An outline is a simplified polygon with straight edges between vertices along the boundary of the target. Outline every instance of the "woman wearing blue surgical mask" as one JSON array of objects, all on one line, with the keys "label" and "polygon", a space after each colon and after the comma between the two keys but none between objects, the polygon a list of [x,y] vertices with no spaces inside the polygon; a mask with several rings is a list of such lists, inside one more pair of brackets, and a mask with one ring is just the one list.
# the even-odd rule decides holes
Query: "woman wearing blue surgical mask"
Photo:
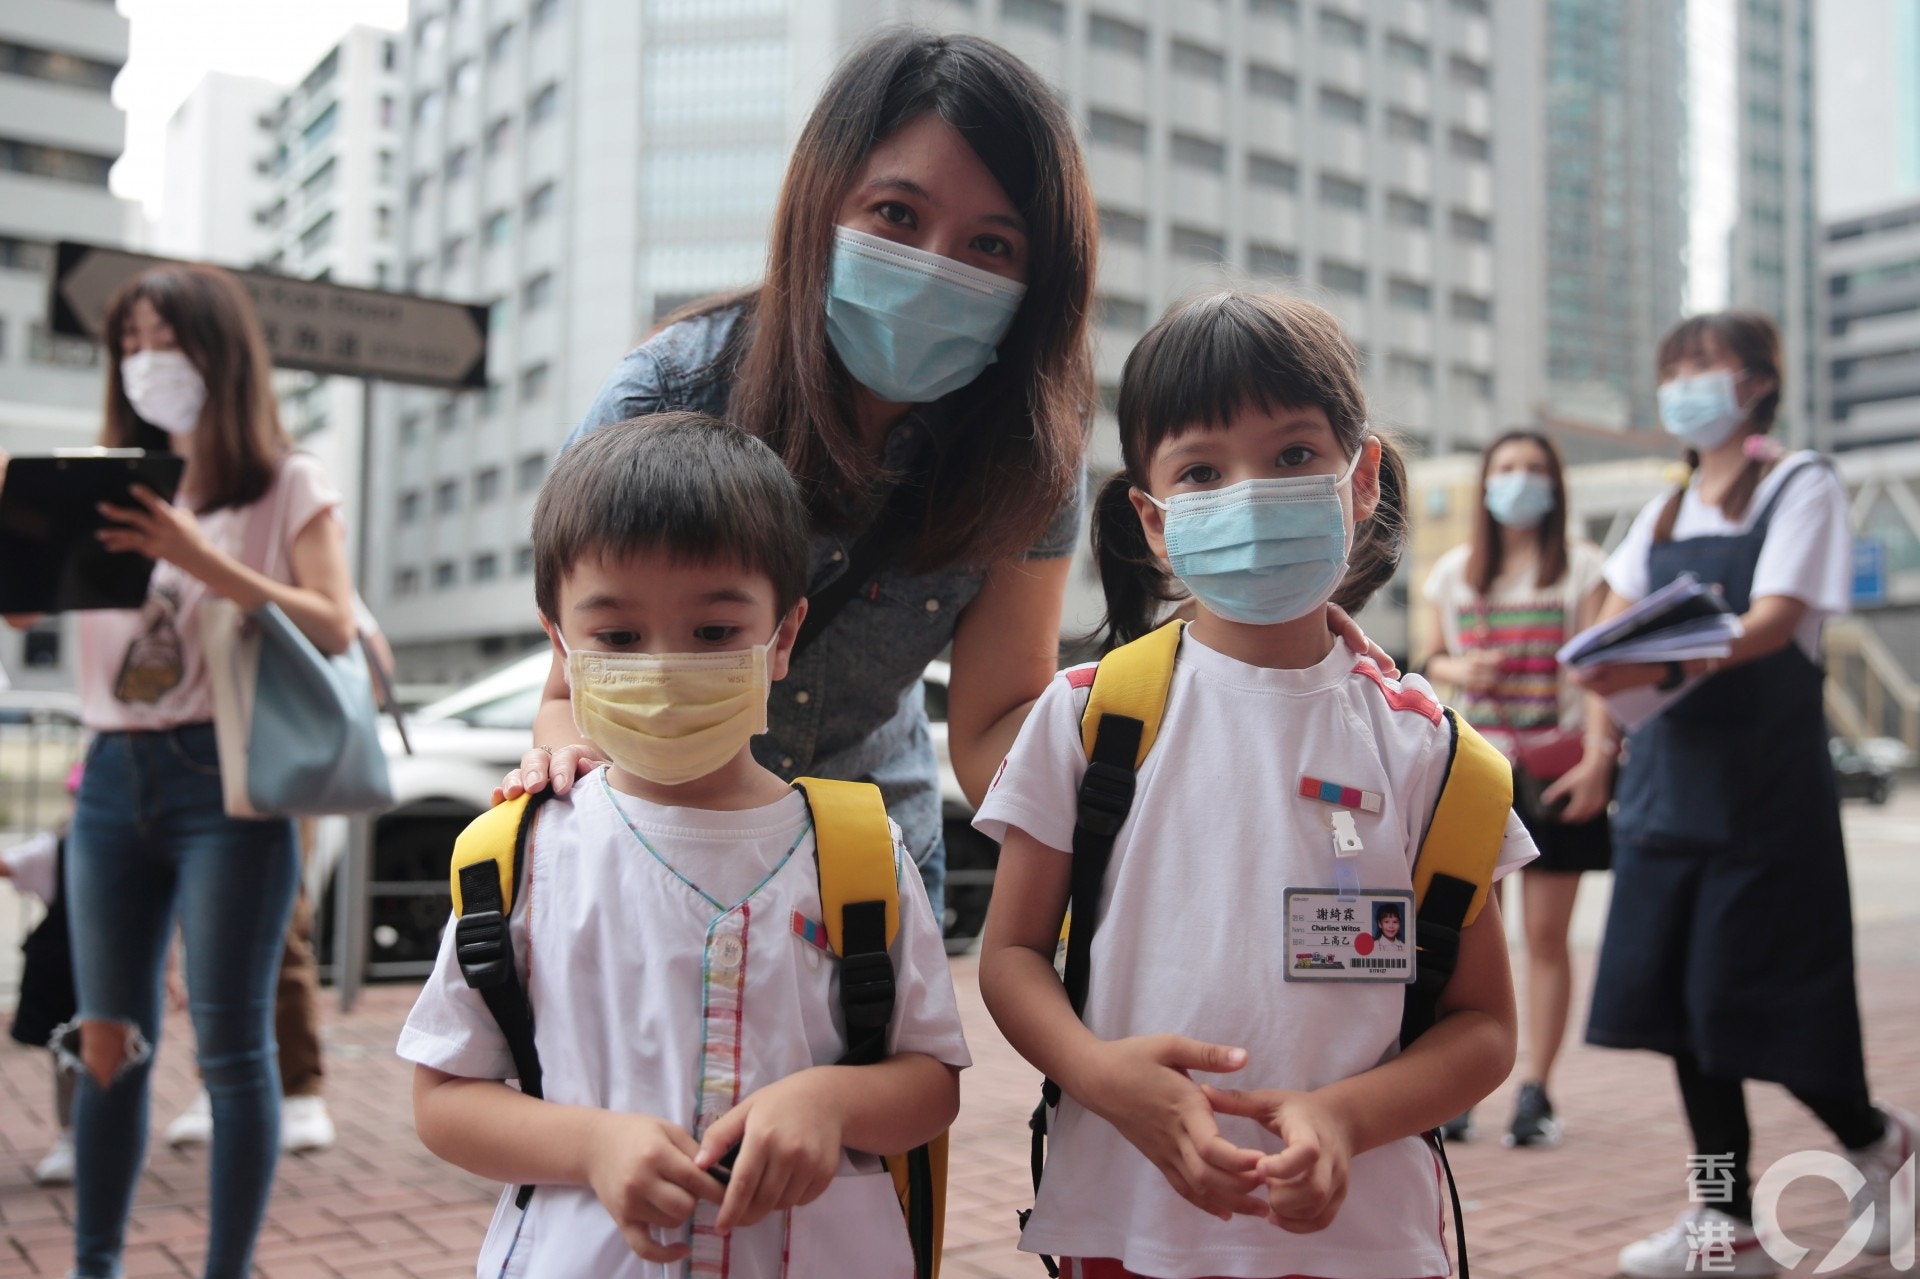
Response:
[{"label": "woman wearing blue surgical mask", "polygon": [[[808,623],[754,750],[761,763],[784,778],[812,775],[878,782],[940,912],[945,865],[938,770],[918,680],[927,663],[952,647],[948,745],[956,777],[976,803],[1057,664],[1063,596],[1082,518],[1085,444],[1094,397],[1088,327],[1094,275],[1095,210],[1071,116],[1035,73],[1003,48],[976,37],[894,29],[855,49],[832,76],[795,146],[773,221],[765,281],[742,293],[697,303],[671,319],[618,366],[568,443],[603,425],[657,412],[688,409],[721,416],[767,441],[802,482],[813,516]],[[535,726],[535,746],[501,785],[503,798],[551,784],[562,794],[592,758],[573,729],[564,670],[556,663]]]},{"label": "woman wearing blue surgical mask", "polygon": [[1687,445],[1692,474],[1684,486],[1649,503],[1606,565],[1609,617],[1688,572],[1719,589],[1744,624],[1729,656],[1662,665],[1604,665],[1577,677],[1596,693],[1659,688],[1678,696],[1626,738],[1614,817],[1616,878],[1586,1038],[1593,1044],[1665,1052],[1675,1060],[1681,1098],[1698,1153],[1720,1161],[1720,1170],[1698,1172],[1691,1208],[1673,1228],[1625,1247],[1619,1265],[1629,1276],[1677,1276],[1687,1270],[1691,1242],[1711,1234],[1731,1244],[1735,1274],[1775,1273],[1754,1234],[1744,1079],[1782,1083],[1830,1129],[1864,1179],[1854,1204],[1873,1203],[1867,1250],[1885,1255],[1890,1245],[1889,1185],[1920,1139],[1914,1116],[1871,1100],[1864,1067],[1852,952],[1853,927],[1838,801],[1823,710],[1822,626],[1850,606],[1851,534],[1847,495],[1829,464],[1812,451],[1785,455],[1767,439],[1782,397],[1779,333],[1762,314],[1732,310],[1685,320],[1662,340],[1659,356],[1661,422]]},{"label": "woman wearing blue surgical mask", "polygon": [[[1520,876],[1528,965],[1525,1073],[1505,1139],[1509,1146],[1552,1146],[1562,1137],[1546,1087],[1564,1039],[1573,990],[1568,931],[1582,872],[1607,869],[1611,841],[1606,818],[1616,743],[1602,703],[1568,681],[1554,656],[1567,639],[1595,620],[1604,591],[1602,552],[1588,541],[1569,534],[1564,470],[1552,440],[1537,432],[1515,429],[1492,441],[1483,454],[1474,538],[1439,558],[1425,584],[1434,648],[1425,668],[1432,679],[1453,686],[1459,711],[1510,757],[1516,768],[1516,805],[1541,854]],[[1447,1126],[1456,1141],[1470,1135],[1470,1116],[1460,1115]]]}]

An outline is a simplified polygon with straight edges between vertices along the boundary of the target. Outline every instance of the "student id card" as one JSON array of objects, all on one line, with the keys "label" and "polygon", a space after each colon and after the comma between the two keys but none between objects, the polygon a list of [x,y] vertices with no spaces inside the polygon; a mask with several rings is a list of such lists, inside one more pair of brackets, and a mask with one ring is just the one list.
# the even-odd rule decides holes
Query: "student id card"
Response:
[{"label": "student id card", "polygon": [[1287,944],[1283,978],[1288,981],[1405,984],[1415,977],[1414,916],[1413,894],[1406,890],[1363,890],[1346,894],[1335,888],[1289,888],[1285,894]]}]

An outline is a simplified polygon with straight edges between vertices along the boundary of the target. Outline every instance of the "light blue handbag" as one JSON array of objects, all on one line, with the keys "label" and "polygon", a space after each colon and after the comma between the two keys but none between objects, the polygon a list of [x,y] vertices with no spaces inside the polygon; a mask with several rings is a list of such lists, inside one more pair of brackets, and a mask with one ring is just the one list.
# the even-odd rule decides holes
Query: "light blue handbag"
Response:
[{"label": "light blue handbag", "polygon": [[212,598],[201,605],[202,627],[215,704],[215,722],[225,809],[229,816],[248,818],[361,812],[389,807],[394,797],[378,729],[378,711],[367,658],[357,638],[341,656],[322,655],[277,606],[269,603],[245,615],[230,601]]}]

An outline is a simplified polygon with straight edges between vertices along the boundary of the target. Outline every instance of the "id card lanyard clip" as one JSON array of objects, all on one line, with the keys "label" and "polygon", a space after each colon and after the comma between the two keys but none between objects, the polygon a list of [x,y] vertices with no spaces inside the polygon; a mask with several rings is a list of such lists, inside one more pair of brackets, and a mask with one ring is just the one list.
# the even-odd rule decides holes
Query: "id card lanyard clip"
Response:
[{"label": "id card lanyard clip", "polygon": [[1357,865],[1358,855],[1364,848],[1351,809],[1340,808],[1330,811],[1330,820],[1335,861],[1335,882],[1339,901],[1356,901],[1361,889]]}]

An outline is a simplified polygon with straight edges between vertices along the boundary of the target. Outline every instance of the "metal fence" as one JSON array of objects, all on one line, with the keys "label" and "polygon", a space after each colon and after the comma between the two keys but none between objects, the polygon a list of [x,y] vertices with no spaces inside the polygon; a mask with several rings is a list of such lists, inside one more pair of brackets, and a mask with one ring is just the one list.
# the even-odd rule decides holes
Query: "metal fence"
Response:
[{"label": "metal fence", "polygon": [[[0,846],[10,846],[40,832],[63,828],[71,816],[72,802],[66,788],[67,778],[84,751],[85,734],[79,721],[77,700],[67,694],[9,692],[0,695]],[[39,905],[5,887],[0,887],[0,1009],[11,1008],[17,996],[20,967],[19,943],[39,916]]]}]

